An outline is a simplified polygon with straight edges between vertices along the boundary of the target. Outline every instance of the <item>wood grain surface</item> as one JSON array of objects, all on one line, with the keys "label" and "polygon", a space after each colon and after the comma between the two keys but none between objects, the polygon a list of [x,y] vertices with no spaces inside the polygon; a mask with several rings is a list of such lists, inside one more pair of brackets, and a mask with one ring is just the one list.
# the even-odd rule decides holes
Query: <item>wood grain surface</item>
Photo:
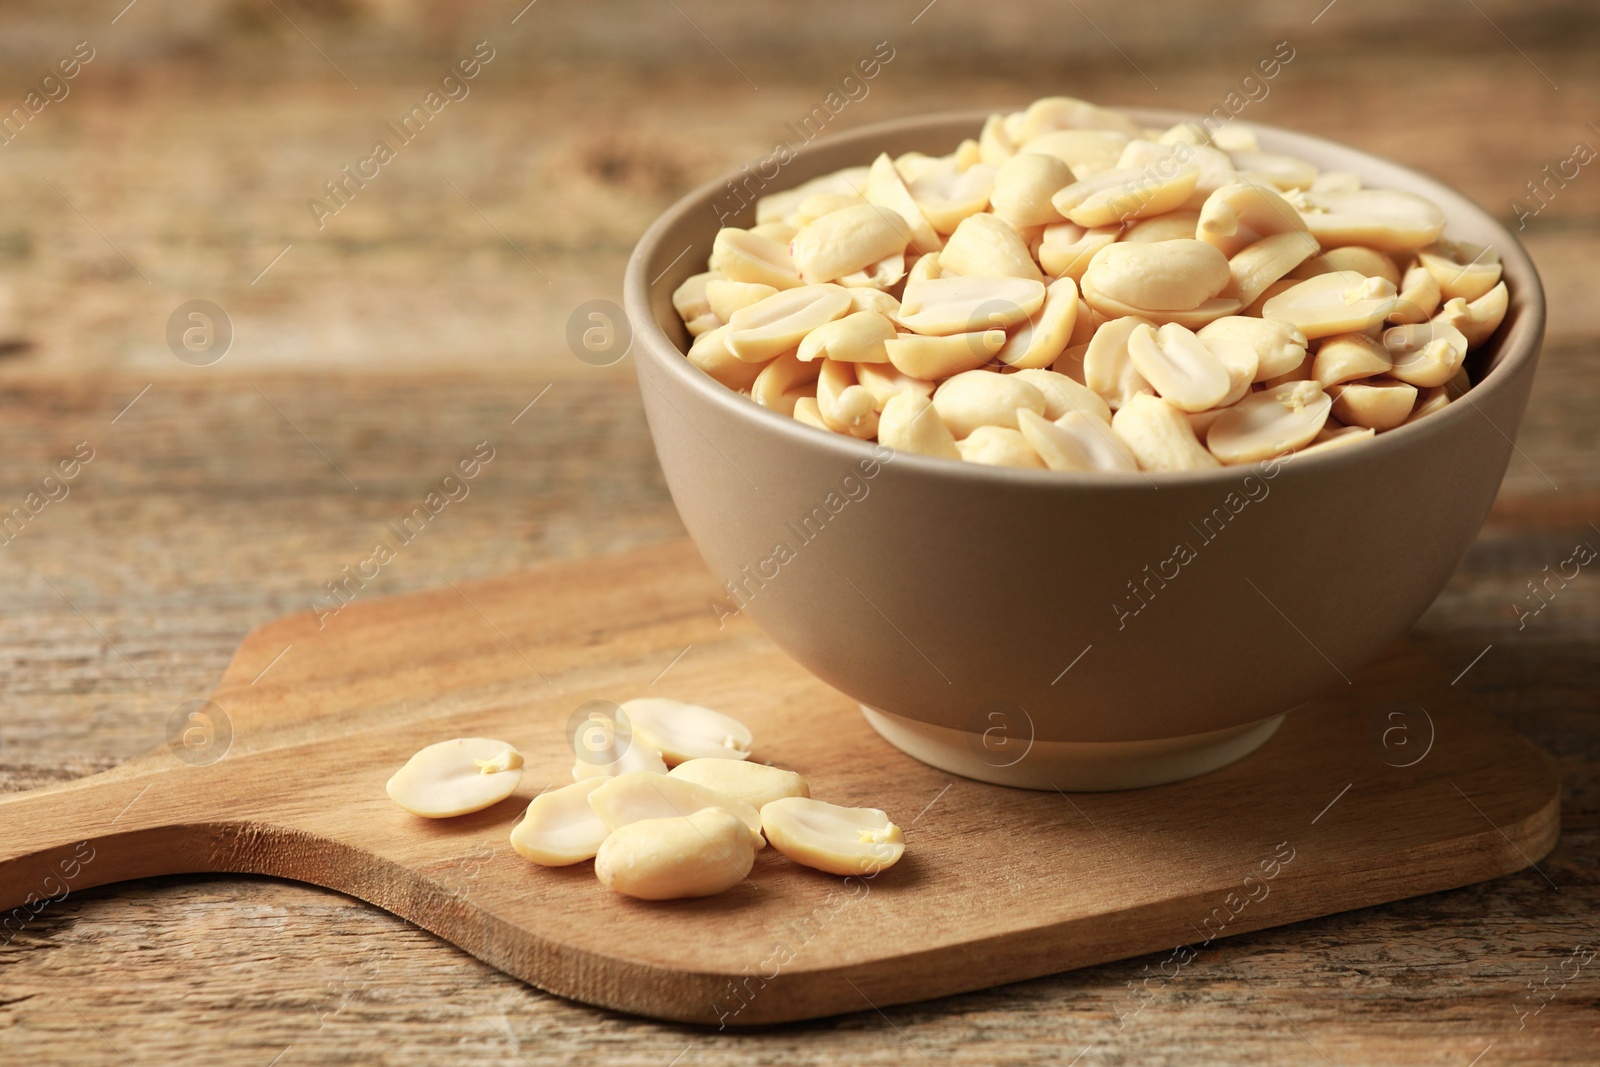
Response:
[{"label": "wood grain surface", "polygon": [[[1550,294],[1550,335],[1516,457],[1484,534],[1413,635],[1462,687],[1554,758],[1563,776],[1562,841],[1540,869],[1471,888],[1231,939],[1119,1031],[1116,1010],[1160,955],[933,1002],[752,1034],[716,1035],[612,1015],[536,993],[410,925],[341,895],[268,879],[169,878],[70,895],[0,950],[0,1050],[19,1062],[629,1063],[1041,1062],[1122,1063],[1590,1063],[1600,1031],[1600,969],[1568,962],[1596,942],[1600,581],[1588,566],[1562,585],[1551,578],[1582,542],[1600,548],[1600,302],[1600,181],[1591,165],[1535,202],[1526,189],[1583,143],[1600,148],[1600,26],[1585,5],[1561,2],[1228,4],[814,4],[803,19],[777,3],[580,5],[200,2],[26,2],[0,13],[0,83],[8,109],[80,40],[97,55],[0,155],[0,353],[0,500],[9,511],[83,441],[96,451],[77,479],[0,550],[0,783],[15,790],[104,770],[161,743],[170,712],[214,687],[242,635],[266,619],[300,610],[481,440],[498,450],[481,477],[373,583],[373,594],[407,591],[674,537],[681,531],[651,454],[627,361],[601,370],[572,358],[563,334],[582,301],[617,298],[626,251],[654,214],[701,177],[763,154],[881,39],[897,57],[837,119],[838,129],[936,108],[1017,105],[1049,92],[1199,111],[1216,105],[1282,39],[1297,57],[1240,117],[1302,128],[1393,157],[1445,180],[1511,221],[1514,200],[1539,209],[1522,231]],[[480,39],[498,50],[471,90],[321,231],[305,203]],[[236,327],[227,357],[206,368],[179,363],[163,338],[172,310],[192,298],[218,302]]]},{"label": "wood grain surface", "polygon": [[[1259,752],[1215,773],[1159,788],[1093,795],[1013,789],[956,778],[898,752],[869,728],[854,702],[809,675],[742,618],[726,624],[703,609],[720,588],[687,540],[281,618],[251,631],[209,699],[184,713],[162,749],[95,776],[0,799],[0,928],[21,934],[36,913],[92,887],[162,874],[233,872],[275,875],[345,892],[396,913],[540,989],[637,1015],[716,1026],[718,1031],[901,1005],[1166,949],[1170,954],[1118,1014],[1119,1028],[1224,937],[1495,878],[1538,863],[1556,842],[1559,788],[1548,759],[1473,704],[1413,648],[1398,648],[1326,698],[1298,709]],[[743,882],[712,899],[642,904],[601,889],[586,863],[554,870],[527,864],[506,842],[515,817],[533,796],[571,782],[575,717],[596,706],[653,694],[700,702],[737,714],[758,739],[752,756],[800,771],[819,799],[883,808],[909,833],[909,855],[889,870],[847,879],[819,875],[766,849]],[[451,820],[421,820],[399,809],[378,788],[412,753],[439,740],[470,734],[512,743],[527,760],[516,794],[483,811]]]}]

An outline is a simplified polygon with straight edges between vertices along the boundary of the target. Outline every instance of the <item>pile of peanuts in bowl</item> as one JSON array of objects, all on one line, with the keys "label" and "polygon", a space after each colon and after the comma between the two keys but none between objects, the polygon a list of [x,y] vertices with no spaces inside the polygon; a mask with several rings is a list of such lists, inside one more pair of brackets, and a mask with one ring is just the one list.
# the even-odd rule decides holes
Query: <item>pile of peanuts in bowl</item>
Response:
[{"label": "pile of peanuts in bowl", "polygon": [[1106,472],[1195,470],[1349,446],[1438,412],[1471,388],[1465,357],[1488,341],[1507,313],[1508,295],[1495,250],[1444,240],[1445,214],[1431,201],[1404,191],[1365,187],[1353,172],[1324,171],[1294,156],[1263,153],[1249,129],[1185,123],[1166,129],[1143,128],[1121,112],[1054,96],[1012,114],[997,114],[946,157],[911,153],[841,170],[757,200],[754,226],[719,230],[705,270],[680,284],[672,299],[692,338],[687,360],[724,386],[811,427],[912,453],[1006,467]]}]

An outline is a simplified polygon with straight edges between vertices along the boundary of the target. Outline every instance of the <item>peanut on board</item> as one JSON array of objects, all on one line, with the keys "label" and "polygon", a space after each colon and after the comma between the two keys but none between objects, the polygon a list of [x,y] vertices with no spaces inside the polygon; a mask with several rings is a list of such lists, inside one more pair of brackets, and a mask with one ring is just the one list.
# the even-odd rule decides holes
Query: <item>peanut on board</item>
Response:
[{"label": "peanut on board", "polygon": [[690,760],[678,765],[669,772],[669,777],[679,778],[741,801],[758,811],[771,801],[788,796],[809,797],[810,791],[806,779],[798,773],[755,762],[702,757]]},{"label": "peanut on board", "polygon": [[746,879],[755,863],[757,834],[736,816],[713,806],[688,815],[650,818],[632,822],[612,832],[601,844],[595,857],[595,873],[600,882],[617,892],[640,899],[656,901],[709,896],[724,892]]},{"label": "peanut on board", "polygon": [[532,862],[545,866],[567,866],[593,858],[611,830],[588,803],[589,795],[607,779],[592,777],[542,793],[530,803],[522,819],[512,830],[510,840],[515,852]]},{"label": "peanut on board", "polygon": [[[769,823],[784,855],[802,864],[842,875],[873,876],[898,862],[905,849],[903,834],[880,809],[842,807],[811,799],[810,783],[798,773],[749,760],[753,736],[745,723],[710,708],[663,698],[636,698],[618,705],[632,725],[630,745],[604,712],[589,717],[607,728],[580,737],[589,761],[580,756],[573,784],[547,788],[533,799],[509,834],[514,852],[545,868],[569,866],[593,859],[597,880],[620,894],[651,901],[711,896],[749,879]],[[389,797],[410,812],[428,818],[446,818],[481,811],[511,796],[523,778],[524,756],[507,742],[485,738],[459,738],[427,746],[418,752],[386,783]],[[1042,467],[1016,430],[985,427],[995,433],[1016,435],[1021,454]],[[910,396],[927,405],[926,398],[915,392],[896,392],[891,399]],[[629,762],[645,764],[649,769],[626,769]],[[567,738],[577,751],[580,738]]]},{"label": "peanut on board", "polygon": [[631,723],[636,742],[640,738],[660,751],[669,767],[696,758],[709,757],[742,760],[748,758],[753,739],[749,728],[732,716],[701,706],[664,698],[635,698],[623,702],[619,707]]},{"label": "peanut on board", "polygon": [[660,751],[645,738],[637,736],[625,739],[618,738],[612,735],[609,746],[597,752],[591,751],[574,761],[572,773],[575,782],[593,778],[611,777],[637,771],[666,774],[667,766]]},{"label": "peanut on board", "polygon": [[411,813],[426,818],[448,818],[480,811],[504,800],[515,791],[522,777],[523,758],[517,750],[503,741],[483,738],[459,738],[427,746],[416,753],[387,781],[386,790],[391,799]]},{"label": "peanut on board", "polygon": [[904,833],[879,809],[851,808],[803,797],[789,797],[772,801],[762,808],[762,828],[774,848],[787,857],[806,866],[838,875],[862,875],[875,874],[894,865],[904,854]]},{"label": "peanut on board", "polygon": [[1186,122],[1167,129],[1145,129],[1121,113],[1072,98],[1048,96],[1021,111],[991,115],[979,135],[944,154],[887,155],[758,199],[753,226],[720,230],[704,270],[681,283],[671,297],[690,337],[688,360],[719,383],[817,430],[947,459],[1014,468],[1127,473],[1190,469],[1352,445],[1439,411],[1461,396],[1461,377],[1506,318],[1511,301],[1496,250],[1450,239],[1440,207],[1413,193],[1367,185],[1353,172],[1322,172],[1304,159],[1263,150],[1251,130]]},{"label": "peanut on board", "polygon": [[605,780],[588,795],[588,803],[601,820],[612,830],[642,819],[692,814],[709,807],[718,807],[738,817],[755,833],[760,833],[760,819],[757,809],[737,799],[683,778],[649,772],[632,772]]}]

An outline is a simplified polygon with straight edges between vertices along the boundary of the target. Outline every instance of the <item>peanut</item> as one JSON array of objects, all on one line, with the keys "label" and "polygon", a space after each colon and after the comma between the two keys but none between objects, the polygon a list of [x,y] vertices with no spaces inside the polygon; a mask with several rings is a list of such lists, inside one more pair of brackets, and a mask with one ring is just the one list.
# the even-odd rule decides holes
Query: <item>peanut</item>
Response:
[{"label": "peanut", "polygon": [[1158,394],[1185,412],[1203,411],[1219,404],[1233,388],[1228,372],[1219,359],[1190,331],[1180,326],[1169,324],[1158,328],[1148,325],[1137,325],[1128,336],[1128,355],[1138,373],[1152,385]]},{"label": "peanut", "polygon": [[1308,228],[1292,205],[1279,194],[1261,185],[1234,183],[1220,187],[1206,199],[1200,210],[1195,237],[1213,246],[1230,259],[1246,248],[1266,238],[1285,233],[1309,233]]},{"label": "peanut", "polygon": [[942,336],[925,336],[903,333],[884,343],[890,363],[906,375],[927,380],[938,380],[986,365],[1006,342],[1004,329],[992,328],[981,332],[961,333]]},{"label": "peanut", "polygon": [[828,432],[835,432],[822,418],[816,397],[812,396],[801,396],[796,398],[791,417],[804,424]]},{"label": "peanut", "polygon": [[707,290],[710,282],[723,279],[721,272],[712,270],[693,275],[680,284],[672,293],[672,303],[679,316],[687,323],[713,313],[708,297]]},{"label": "peanut", "polygon": [[1414,408],[1418,393],[1416,387],[1393,379],[1377,378],[1332,385],[1327,391],[1332,400],[1332,416],[1347,425],[1369,428],[1377,432],[1392,429],[1404,423]]},{"label": "peanut", "polygon": [[890,397],[883,407],[879,424],[879,441],[899,451],[955,459],[961,458],[954,436],[941,420],[928,399],[916,392],[902,390]]},{"label": "peanut", "polygon": [[1478,347],[1490,338],[1503,320],[1508,308],[1508,293],[1504,282],[1500,282],[1482,296],[1470,302],[1457,298],[1449,300],[1434,318],[1454,326],[1467,340],[1469,347]]},{"label": "peanut", "polygon": [[695,758],[680,764],[668,773],[668,777],[679,778],[740,801],[758,811],[773,800],[791,796],[807,797],[811,794],[805,778],[794,772],[749,761],[738,761],[721,758]]},{"label": "peanut", "polygon": [[995,215],[983,213],[970,216],[962,220],[938,254],[939,270],[953,274],[1010,277],[1041,282],[1043,277],[1017,230]]},{"label": "peanut", "polygon": [[787,247],[769,238],[732,227],[723,227],[714,239],[710,262],[712,270],[720,273],[729,280],[770,285],[779,290],[799,287],[802,283]]},{"label": "peanut", "polygon": [[1018,412],[1019,429],[1026,442],[1049,469],[1061,471],[1138,471],[1138,462],[1132,450],[1113,429],[1109,423],[1082,411],[1070,411],[1056,420],[1048,420],[1026,409]]},{"label": "peanut", "polygon": [[1114,225],[1089,229],[1070,222],[1045,226],[1038,252],[1038,260],[1043,269],[1052,276],[1080,281],[1098,251],[1118,241],[1120,228]]},{"label": "peanut", "polygon": [[1312,376],[1325,390],[1342,383],[1388,373],[1392,367],[1385,347],[1364,333],[1355,332],[1332,336],[1323,340],[1317,350],[1311,372]]},{"label": "peanut", "polygon": [[895,324],[881,312],[868,310],[851,313],[817,327],[804,337],[797,350],[797,358],[804,363],[820,358],[853,363],[884,363],[889,360],[884,343],[897,335]]},{"label": "peanut", "polygon": [[1025,152],[1048,155],[1065,162],[1076,179],[1083,179],[1114,168],[1129,140],[1127,136],[1116,131],[1081,129],[1062,129],[1041,133],[1029,139],[1024,147]]},{"label": "peanut", "polygon": [[1080,302],[1076,284],[1069,278],[1061,278],[1051,283],[1045,290],[1043,306],[1027,320],[1016,325],[1005,344],[997,353],[997,358],[1007,366],[1023,369],[1035,369],[1049,366],[1061,355],[1076,325]]},{"label": "peanut", "polygon": [[1376,434],[1371,428],[1349,426],[1331,427],[1331,425],[1323,428],[1309,445],[1296,450],[1291,456],[1297,457],[1316,452],[1336,449],[1370,439]]},{"label": "peanut", "polygon": [[687,354],[688,361],[723,385],[736,391],[747,391],[767,364],[763,362],[747,362],[736,357],[727,347],[728,325],[721,325],[696,337]]},{"label": "peanut", "polygon": [[904,225],[895,227],[906,239],[901,251],[913,254],[919,254],[938,251],[943,243],[923,213],[887,154],[881,154],[870,167],[864,194],[867,203],[894,213]]},{"label": "peanut", "polygon": [[[986,424],[976,428],[969,436],[955,443],[962,459],[968,462],[997,466],[1038,469],[1045,469],[1045,464],[1020,432],[1012,428]],[[1018,414],[1032,414],[1023,408]]]},{"label": "peanut", "polygon": [[1389,322],[1399,324],[1414,324],[1426,321],[1437,311],[1441,298],[1440,286],[1431,271],[1419,264],[1408,269],[1403,277],[1395,306],[1388,317]]},{"label": "peanut", "polygon": [[776,288],[767,284],[740,282],[724,279],[718,279],[705,282],[704,293],[705,301],[711,312],[722,323],[728,322],[734,313],[778,292]]},{"label": "peanut", "polygon": [[1025,369],[1015,373],[1014,377],[1024,381],[1038,389],[1045,400],[1043,415],[1047,420],[1055,421],[1071,411],[1081,411],[1109,424],[1111,417],[1110,407],[1100,395],[1080,382],[1064,374],[1052,370],[1036,369]]},{"label": "peanut", "polygon": [[873,395],[858,383],[854,364],[830,359],[821,361],[815,400],[819,416],[828,429],[861,439],[871,439],[877,435],[879,420]]},{"label": "peanut", "polygon": [[1037,388],[1015,375],[1004,375],[984,370],[972,370],[952,376],[937,387],[932,400],[933,408],[958,442],[981,426],[1000,426],[1016,429],[1018,408],[1043,413],[1046,407],[1045,397]]},{"label": "peanut", "polygon": [[770,802],[761,809],[762,827],[774,847],[791,860],[830,873],[845,875],[875,874],[894,865],[904,853],[904,834],[881,810],[866,808],[848,808],[804,797],[787,797]]},{"label": "peanut", "polygon": [[1117,436],[1126,444],[1137,460],[1140,469],[1150,471],[1173,471],[1214,468],[1221,465],[1218,460],[1200,444],[1182,410],[1161,397],[1148,394],[1135,394],[1113,416],[1112,426]]},{"label": "peanut", "polygon": [[1125,243],[1153,243],[1177,239],[1195,239],[1200,216],[1197,211],[1175,211],[1136,221],[1123,232],[1120,239]]},{"label": "peanut", "polygon": [[900,392],[910,392],[929,400],[936,386],[935,382],[905,375],[891,364],[878,364],[865,363],[857,365],[857,380],[873,396],[875,409],[881,413],[890,397]]},{"label": "peanut", "polygon": [[1182,207],[1196,187],[1200,171],[1192,163],[1174,167],[1139,170],[1110,169],[1075,182],[1054,194],[1052,204],[1057,212],[1070,221],[1086,227],[1102,226],[1162,214]]},{"label": "peanut", "polygon": [[1263,306],[1263,317],[1288,322],[1312,339],[1343,333],[1366,330],[1381,324],[1393,310],[1396,300],[1396,289],[1393,283],[1381,278],[1367,277],[1348,270],[1320,275],[1300,282],[1267,300]]},{"label": "peanut", "polygon": [[910,181],[908,188],[919,209],[937,233],[947,235],[953,232],[962,220],[986,209],[998,172],[996,167],[982,162],[959,170],[951,160],[951,165],[928,169]]},{"label": "peanut", "polygon": [[483,810],[504,800],[515,791],[522,777],[523,759],[516,749],[502,741],[482,738],[460,738],[430,745],[417,752],[387,782],[386,791],[393,801],[411,813],[426,818],[449,818]]},{"label": "peanut", "polygon": [[729,331],[725,342],[732,355],[748,362],[763,362],[796,348],[811,331],[849,312],[851,301],[847,290],[835,285],[809,285],[777,293],[739,310],[728,321]]},{"label": "peanut", "polygon": [[1304,280],[1322,274],[1338,271],[1353,271],[1366,276],[1381,277],[1399,286],[1402,277],[1393,258],[1379,251],[1357,245],[1331,248],[1321,255],[1312,256],[1290,272],[1289,277],[1298,280]]},{"label": "peanut", "polygon": [[801,227],[790,243],[790,254],[801,281],[809,285],[824,283],[865,268],[889,256],[905,253],[910,233],[902,218],[880,206],[868,203],[833,211]]},{"label": "peanut", "polygon": [[761,406],[792,416],[796,402],[801,396],[814,395],[814,384],[820,371],[821,361],[801,362],[794,351],[790,351],[771,360],[756,377],[750,388],[750,397]]},{"label": "peanut", "polygon": [[1246,151],[1233,151],[1230,155],[1235,168],[1243,175],[1266,182],[1281,190],[1299,189],[1304,190],[1311,187],[1318,175],[1318,169],[1306,161],[1286,155]]},{"label": "peanut", "polygon": [[1097,253],[1085,272],[1082,281],[1085,299],[1095,305],[1091,290],[1132,307],[1154,311],[1184,311],[1194,309],[1222,292],[1231,280],[1227,259],[1215,248],[1200,241],[1179,239],[1150,244],[1122,243],[1109,245]]},{"label": "peanut", "polygon": [[1403,382],[1420,387],[1442,386],[1454,377],[1462,365],[1469,345],[1464,334],[1449,322],[1431,321],[1423,324],[1397,326],[1384,331],[1382,340],[1392,362],[1391,375]]},{"label": "peanut", "polygon": [[1291,269],[1317,250],[1317,241],[1305,232],[1285,232],[1266,237],[1234,254],[1227,262],[1231,281],[1227,293],[1245,305],[1252,304],[1273,283],[1286,276]]},{"label": "peanut", "polygon": [[760,835],[759,810],[743,801],[682,777],[648,772],[632,772],[603,780],[588,796],[588,804],[612,832],[638,820],[690,815],[708,808],[719,808],[737,817],[753,834]]},{"label": "peanut", "polygon": [[998,168],[990,198],[990,205],[995,214],[1015,229],[1063,222],[1063,217],[1051,203],[1051,196],[1074,181],[1073,173],[1066,163],[1054,156],[1025,151],[1008,160]]},{"label": "peanut", "polygon": [[1239,341],[1249,345],[1257,356],[1256,382],[1292,371],[1305,359],[1308,341],[1305,336],[1291,324],[1275,320],[1240,316],[1228,316],[1211,321],[1196,332],[1203,342],[1224,341]]},{"label": "peanut", "polygon": [[1441,297],[1446,300],[1458,298],[1471,302],[1489,292],[1500,280],[1502,269],[1498,255],[1490,248],[1455,242],[1439,242],[1418,252],[1418,263],[1431,274],[1438,284]]},{"label": "peanut", "polygon": [[1332,401],[1314,381],[1296,381],[1252,394],[1220,415],[1209,429],[1206,443],[1212,455],[1226,464],[1258,462],[1304,446],[1312,441],[1326,423]]},{"label": "peanut", "polygon": [[595,857],[595,876],[611,890],[640,899],[657,901],[713,895],[728,890],[746,878],[755,863],[755,835],[736,817],[719,808],[710,808],[687,815],[635,821],[608,835]]},{"label": "peanut", "polygon": [[526,859],[544,866],[567,866],[593,858],[611,831],[588,804],[589,795],[608,779],[596,777],[577,781],[569,785],[542,793],[529,804],[521,820],[511,831],[510,840],[514,850]]},{"label": "peanut", "polygon": [[1437,206],[1416,195],[1398,190],[1365,189],[1355,192],[1308,192],[1301,194],[1301,215],[1310,231],[1324,247],[1362,245],[1379,251],[1390,252],[1421,248],[1437,241],[1444,228],[1445,216]]},{"label": "peanut", "polygon": [[1153,386],[1138,372],[1130,357],[1128,347],[1131,334],[1142,326],[1152,326],[1149,320],[1133,316],[1111,320],[1096,331],[1083,356],[1082,365],[1086,386],[1101,396],[1113,410],[1118,409],[1134,394],[1154,392]]},{"label": "peanut", "polygon": [[766,195],[758,199],[756,205],[756,224],[780,222],[792,215],[807,198],[819,194],[853,194],[863,186],[867,178],[869,168],[864,165],[845,169],[813,179],[793,189]]},{"label": "peanut", "polygon": [[1055,96],[1042,98],[1033,102],[1020,116],[1020,140],[1025,141],[1053,131],[1070,130],[1110,131],[1127,138],[1138,137],[1139,127],[1119,111],[1098,106],[1077,98]]},{"label": "peanut", "polygon": [[1042,282],[1011,277],[975,276],[946,276],[916,285],[902,302],[899,321],[905,329],[918,334],[940,336],[997,328],[1004,330],[1030,319],[1044,304],[1046,289]]},{"label": "peanut", "polygon": [[748,759],[752,738],[749,728],[733,717],[701,706],[664,698],[634,698],[618,705],[631,723],[636,738],[642,738],[659,750],[669,765],[675,765],[693,758],[710,757],[741,760]]}]

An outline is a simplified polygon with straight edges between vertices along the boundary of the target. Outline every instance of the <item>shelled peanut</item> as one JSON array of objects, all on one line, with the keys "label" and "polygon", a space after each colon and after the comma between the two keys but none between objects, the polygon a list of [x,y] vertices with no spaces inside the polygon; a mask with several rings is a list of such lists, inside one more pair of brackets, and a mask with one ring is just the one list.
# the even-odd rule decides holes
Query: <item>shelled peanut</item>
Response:
[{"label": "shelled peanut", "polygon": [[1323,171],[1296,157],[1262,152],[1248,129],[1194,124],[1147,130],[1120,113],[1068,98],[1045,98],[1018,113],[991,116],[980,135],[942,158],[913,153],[839,171],[757,201],[755,226],[720,230],[705,271],[684,281],[672,298],[693,339],[686,357],[718,382],[819,430],[883,443],[900,450],[999,466],[1126,472],[1202,469],[1351,444],[1439,411],[1470,388],[1465,357],[1488,341],[1507,313],[1508,294],[1494,250],[1444,240],[1444,212],[1415,193],[1364,187],[1354,173]]},{"label": "shelled peanut", "polygon": [[[539,866],[568,866],[592,859],[598,881],[623,895],[654,901],[708,896],[730,889],[749,877],[757,854],[770,840],[778,852],[796,863],[830,873],[871,877],[897,863],[905,850],[903,832],[879,809],[842,807],[811,798],[809,782],[796,772],[750,761],[751,731],[735,718],[702,706],[661,698],[637,698],[618,706],[629,725],[628,737],[598,751],[571,738],[574,751],[583,750],[572,771],[573,783],[546,789],[534,798],[509,835],[514,851]],[[412,814],[433,819],[456,817],[488,809],[512,796],[523,776],[523,755],[504,741],[464,737],[431,745],[417,752],[387,783],[389,797]]]}]

